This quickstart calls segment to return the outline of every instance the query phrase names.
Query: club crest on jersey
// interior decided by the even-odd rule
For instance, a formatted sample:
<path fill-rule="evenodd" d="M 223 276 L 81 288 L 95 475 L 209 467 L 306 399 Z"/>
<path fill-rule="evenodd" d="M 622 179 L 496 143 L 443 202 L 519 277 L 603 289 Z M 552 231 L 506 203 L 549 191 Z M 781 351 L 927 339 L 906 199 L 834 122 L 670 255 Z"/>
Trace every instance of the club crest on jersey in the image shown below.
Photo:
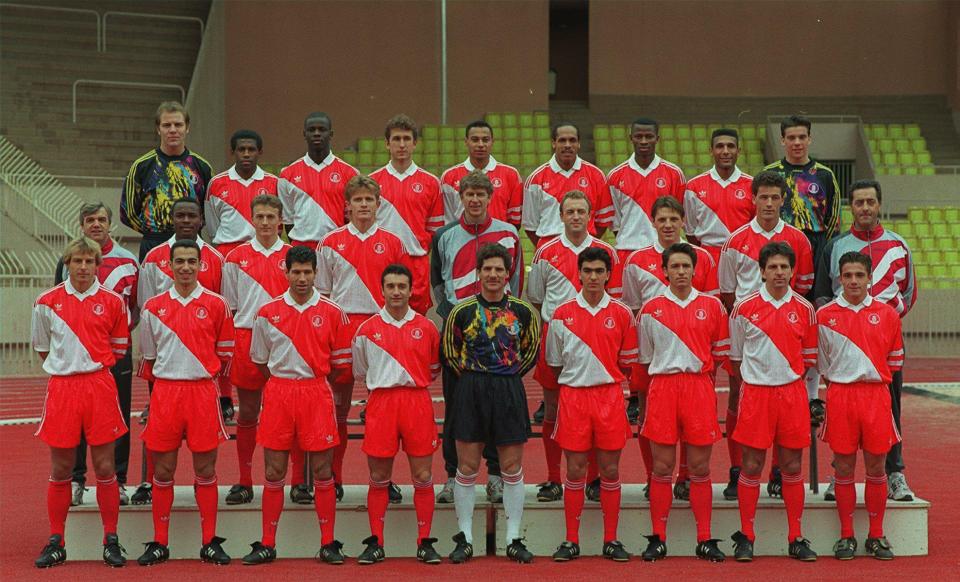
<path fill-rule="evenodd" d="M 374 252 L 378 254 L 382 254 L 386 251 L 384 244 L 380 242 L 376 242 L 374 246 Z"/>
<path fill-rule="evenodd" d="M 338 183 L 341 181 L 341 177 L 339 173 L 335 172 L 332 172 L 330 176 L 330 182 L 334 183 Z"/>
<path fill-rule="evenodd" d="M 102 315 L 104 312 L 104 307 L 102 304 L 98 303 L 94 305 L 92 310 L 95 315 Z"/>
<path fill-rule="evenodd" d="M 495 177 L 492 181 L 494 188 L 498 188 L 502 186 L 502 181 L 499 177 Z"/>
<path fill-rule="evenodd" d="M 258 190 L 258 195 L 268 195 L 270 194 L 266 188 L 262 187 Z"/>
<path fill-rule="evenodd" d="M 656 186 L 659 188 L 665 188 L 666 186 L 666 181 L 663 177 L 659 177 L 656 181 Z"/>
<path fill-rule="evenodd" d="M 868 318 L 869 323 L 873 325 L 878 325 L 880 322 L 880 318 L 878 314 L 871 314 Z"/>
<path fill-rule="evenodd" d="M 808 193 L 816 195 L 820 190 L 820 186 L 816 183 L 810 183 L 808 187 Z"/>
<path fill-rule="evenodd" d="M 743 200 L 746 196 L 745 191 L 742 189 L 737 189 L 735 192 L 735 197 L 739 200 Z"/>
<path fill-rule="evenodd" d="M 324 323 L 324 318 L 320 315 L 314 315 L 311 320 L 312 325 L 317 328 L 322 327 Z"/>
<path fill-rule="evenodd" d="M 200 264 L 200 270 L 201 272 L 205 272 L 208 270 L 209 266 L 207 262 L 201 259 Z"/>
<path fill-rule="evenodd" d="M 208 315 L 208 314 L 207 310 L 203 307 L 198 307 L 195 312 L 197 319 L 206 319 Z"/>
<path fill-rule="evenodd" d="M 422 183 L 417 182 L 412 185 L 412 188 L 413 192 L 417 193 L 421 193 L 423 191 L 423 187 Z"/>
<path fill-rule="evenodd" d="M 604 325 L 607 329 L 614 329 L 616 326 L 615 320 L 611 317 L 607 317 L 605 320 Z"/>
<path fill-rule="evenodd" d="M 582 188 L 584 188 L 588 187 L 589 183 L 586 177 L 583 176 L 582 175 L 578 181 L 578 185 Z"/>
<path fill-rule="evenodd" d="M 286 266 L 284 257 L 280 259 L 278 259 L 277 266 L 281 271 L 286 271 Z"/>
<path fill-rule="evenodd" d="M 707 316 L 706 312 L 704 309 L 700 308 L 701 309 L 697 309 L 695 313 L 695 317 L 699 320 L 705 320 Z"/>
<path fill-rule="evenodd" d="M 416 340 L 420 340 L 423 336 L 423 332 L 421 328 L 414 328 L 411 332 L 411 336 Z"/>
<path fill-rule="evenodd" d="M 799 320 L 797 313 L 793 311 L 789 313 L 787 317 L 790 322 L 796 324 Z"/>

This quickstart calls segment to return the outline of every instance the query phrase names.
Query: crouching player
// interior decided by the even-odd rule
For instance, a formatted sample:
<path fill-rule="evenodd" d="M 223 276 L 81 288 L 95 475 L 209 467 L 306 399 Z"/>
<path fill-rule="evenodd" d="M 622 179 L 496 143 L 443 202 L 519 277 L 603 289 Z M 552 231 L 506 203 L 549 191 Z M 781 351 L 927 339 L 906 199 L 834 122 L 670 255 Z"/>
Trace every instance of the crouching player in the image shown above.
<path fill-rule="evenodd" d="M 316 252 L 309 247 L 292 247 L 287 253 L 285 263 L 289 288 L 287 292 L 266 304 L 260 309 L 254 322 L 251 344 L 251 359 L 267 378 L 262 397 L 263 403 L 257 440 L 264 449 L 265 479 L 262 506 L 262 540 L 253 543 L 251 552 L 242 559 L 247 566 L 272 562 L 277 556 L 275 542 L 277 529 L 284 502 L 284 482 L 291 448 L 297 443 L 302 451 L 310 452 L 310 467 L 315 489 L 314 503 L 321 531 L 321 547 L 316 559 L 329 564 L 343 564 L 342 543 L 334 539 L 336 496 L 332 471 L 333 451 L 339 441 L 333 396 L 327 377 L 348 371 L 350 364 L 349 338 L 346 334 L 347 317 L 337 304 L 322 296 L 314 287 L 317 264 Z"/>
<path fill-rule="evenodd" d="M 595 449 L 600 475 L 600 500 L 604 523 L 603 556 L 614 561 L 627 561 L 630 557 L 617 537 L 621 495 L 619 464 L 621 452 L 632 433 L 627 416 L 622 384 L 637 360 L 637 335 L 632 312 L 626 305 L 611 298 L 604 289 L 612 270 L 612 254 L 603 248 L 592 247 L 581 251 L 578 257 L 579 278 L 583 288 L 576 297 L 558 306 L 549 324 L 546 352 L 547 363 L 558 372 L 559 393 L 556 425 L 552 436 L 564 451 L 567 460 L 564 502 L 566 521 L 566 539 L 552 556 L 555 561 L 568 561 L 579 556 L 579 524 L 584 504 L 588 453 Z"/>
<path fill-rule="evenodd" d="M 805 495 L 801 473 L 802 450 L 810 445 L 810 413 L 804 379 L 807 369 L 815 366 L 817 336 L 815 311 L 812 305 L 791 289 L 790 284 L 796 264 L 796 255 L 787 243 L 774 240 L 760 250 L 759 263 L 763 285 L 759 290 L 737 302 L 730 315 L 731 365 L 734 375 L 742 379 L 737 426 L 731 438 L 742 445 L 743 462 L 738 484 L 738 499 L 742 528 L 732 536 L 736 561 L 753 561 L 754 522 L 760 489 L 760 477 L 767 450 L 772 446 L 779 448 L 779 460 L 782 473 L 782 496 L 787 512 L 789 556 L 802 561 L 815 561 L 817 556 L 800 532 Z"/>
<path fill-rule="evenodd" d="M 119 488 L 115 473 L 114 452 L 115 440 L 128 431 L 121 414 L 116 385 L 110 369 L 130 346 L 126 300 L 98 283 L 97 272 L 102 260 L 100 244 L 83 236 L 69 243 L 63 255 L 63 263 L 68 273 L 68 280 L 39 296 L 34 306 L 32 317 L 32 345 L 43 361 L 43 368 L 50 376 L 40 426 L 36 434 L 51 448 L 51 471 L 47 492 L 47 504 L 51 535 L 35 564 L 39 569 L 55 566 L 65 562 L 64 533 L 66 520 L 71 501 L 71 471 L 74 464 L 75 450 L 83 435 L 90 446 L 97 483 L 96 494 L 104 530 L 103 560 L 107 565 L 118 567 L 126 565 L 117 534 L 119 507 Z"/>
<path fill-rule="evenodd" d="M 853 524 L 856 496 L 854 477 L 857 450 L 862 448 L 866 475 L 865 503 L 869 518 L 869 533 L 865 543 L 867 553 L 881 560 L 893 560 L 893 552 L 883 533 L 883 521 L 887 498 L 887 484 L 884 465 L 886 454 L 900 439 L 891 410 L 891 397 L 888 387 L 893 373 L 902 367 L 904 355 L 901 333 L 901 321 L 895 309 L 871 296 L 869 292 L 872 273 L 872 262 L 869 256 L 849 251 L 840 257 L 839 264 L 841 295 L 817 311 L 819 370 L 828 382 L 826 419 L 821 435 L 834 453 L 836 502 L 841 526 L 840 538 L 834 547 L 835 557 L 841 560 L 853 560 L 857 547 Z"/>
<path fill-rule="evenodd" d="M 370 473 L 367 504 L 371 535 L 362 542 L 367 546 L 358 559 L 358 564 L 371 564 L 384 560 L 384 519 L 387 507 L 394 459 L 402 442 L 409 461 L 414 488 L 414 502 L 418 526 L 417 559 L 428 564 L 439 564 L 442 558 L 432 546 L 437 540 L 430 537 L 434 506 L 433 486 L 431 469 L 433 454 L 439 443 L 430 394 L 427 388 L 440 372 L 439 351 L 440 333 L 431 321 L 411 308 L 410 300 L 414 286 L 412 273 L 406 266 L 395 264 L 386 267 L 380 279 L 385 303 L 381 311 L 361 324 L 353 340 L 353 375 L 359 380 L 365 380 L 369 395 L 366 411 L 363 451 L 367 454 Z"/>

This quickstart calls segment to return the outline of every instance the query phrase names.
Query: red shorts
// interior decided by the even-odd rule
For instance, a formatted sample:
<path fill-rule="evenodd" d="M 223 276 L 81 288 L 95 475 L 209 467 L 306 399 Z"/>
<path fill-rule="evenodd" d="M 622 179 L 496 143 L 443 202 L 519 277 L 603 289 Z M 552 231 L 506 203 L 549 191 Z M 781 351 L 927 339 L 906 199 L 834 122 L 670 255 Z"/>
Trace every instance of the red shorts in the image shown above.
<path fill-rule="evenodd" d="M 429 255 L 421 256 L 409 256 L 408 262 L 413 278 L 412 291 L 410 301 L 410 307 L 422 315 L 426 315 L 427 311 L 431 308 L 432 304 L 430 285 L 430 262 Z"/>
<path fill-rule="evenodd" d="M 827 442 L 834 453 L 845 455 L 854 454 L 860 448 L 874 455 L 886 454 L 901 439 L 893 418 L 891 406 L 891 398 L 888 385 L 880 383 L 861 383 L 845 384 L 829 383 L 826 404 L 827 416 L 820 434 L 823 441 Z"/>
<path fill-rule="evenodd" d="M 206 452 L 216 449 L 220 442 L 228 440 L 219 402 L 220 392 L 212 379 L 194 380 L 168 380 L 157 378 L 150 399 L 150 412 L 147 424 L 141 437 L 149 450 L 160 452 L 177 451 L 185 437 L 189 449 L 193 452 Z"/>
<path fill-rule="evenodd" d="M 256 440 L 265 448 L 278 451 L 290 451 L 296 439 L 303 451 L 322 451 L 335 447 L 339 442 L 334 402 L 330 387 L 325 379 L 288 379 L 272 377 L 266 383 L 263 393 L 263 406 Z"/>
<path fill-rule="evenodd" d="M 438 431 L 435 422 L 432 402 L 429 390 L 422 388 L 396 388 L 375 388 L 368 399 L 365 420 L 365 433 L 362 449 L 370 457 L 393 458 L 399 450 L 401 440 L 403 443 L 403 449 L 409 456 L 423 457 L 432 455 L 439 445 Z"/>
<path fill-rule="evenodd" d="M 117 386 L 109 370 L 103 369 L 92 373 L 50 377 L 39 427 L 35 435 L 53 448 L 75 448 L 80 442 L 82 433 L 85 437 L 90 446 L 99 446 L 112 442 L 128 432 L 119 406 Z"/>
<path fill-rule="evenodd" d="M 708 446 L 720 440 L 722 434 L 717 417 L 717 400 L 713 382 L 709 374 L 684 374 L 652 375 L 646 402 L 646 410 L 641 434 L 657 444 L 673 445 L 679 441 L 696 446 Z"/>
<path fill-rule="evenodd" d="M 562 449 L 577 452 L 586 452 L 595 448 L 612 451 L 622 450 L 632 435 L 632 431 L 627 417 L 623 391 L 619 384 L 609 384 L 591 387 L 579 387 L 561 386 L 559 395 L 557 417 L 552 437 Z"/>
<path fill-rule="evenodd" d="M 223 256 L 226 257 L 228 253 L 248 241 L 238 241 L 236 242 L 223 243 L 216 246 L 217 251 Z"/>
<path fill-rule="evenodd" d="M 262 389 L 267 380 L 250 358 L 250 348 L 252 336 L 252 330 L 243 328 L 235 328 L 235 348 L 230 368 L 230 382 L 239 389 L 250 390 L 258 390 Z"/>
<path fill-rule="evenodd" d="M 810 418 L 808 398 L 803 378 L 786 385 L 776 386 L 756 386 L 745 383 L 741 384 L 736 427 L 732 439 L 750 448 L 765 450 L 775 444 L 790 449 L 802 449 L 810 446 Z"/>
<path fill-rule="evenodd" d="M 635 364 L 632 369 L 630 380 L 630 389 L 631 393 L 642 393 L 646 394 L 648 392 L 651 378 L 648 372 L 648 367 L 640 364 Z"/>
<path fill-rule="evenodd" d="M 546 338 L 548 331 L 548 323 L 544 322 L 542 329 L 541 341 L 537 359 L 534 371 L 534 379 L 538 381 L 545 390 L 559 390 L 558 376 L 550 367 L 546 361 Z"/>

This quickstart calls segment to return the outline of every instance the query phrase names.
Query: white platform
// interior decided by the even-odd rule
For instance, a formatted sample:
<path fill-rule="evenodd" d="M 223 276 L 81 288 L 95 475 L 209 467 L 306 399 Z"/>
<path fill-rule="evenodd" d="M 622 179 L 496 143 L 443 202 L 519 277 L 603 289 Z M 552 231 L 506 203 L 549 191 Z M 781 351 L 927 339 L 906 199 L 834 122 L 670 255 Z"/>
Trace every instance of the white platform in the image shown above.
<path fill-rule="evenodd" d="M 885 532 L 897 556 L 927 555 L 927 516 L 930 504 L 919 499 L 912 502 L 888 502 L 885 518 Z M 230 488 L 221 486 L 217 534 L 228 539 L 224 548 L 233 558 L 241 558 L 261 535 L 261 487 L 255 487 L 255 500 L 248 505 L 228 506 L 222 502 Z M 550 555 L 564 538 L 565 522 L 562 502 L 537 503 L 535 486 L 528 485 L 522 532 L 531 551 L 540 556 Z M 313 557 L 319 549 L 319 529 L 313 505 L 296 505 L 287 496 L 278 531 L 277 544 L 279 558 Z M 102 529 L 93 488 L 85 494 L 85 505 L 71 508 L 66 531 L 67 550 L 71 560 L 101 560 L 100 540 Z M 171 555 L 172 559 L 197 558 L 200 545 L 200 522 L 191 486 L 177 486 L 170 526 Z M 364 549 L 360 541 L 370 534 L 366 508 L 366 486 L 348 485 L 337 512 L 336 535 L 348 556 L 356 556 Z M 388 556 L 414 556 L 417 529 L 412 487 L 400 485 L 405 501 L 389 506 L 386 518 L 386 551 Z M 785 513 L 781 499 L 769 499 L 763 487 L 755 522 L 757 555 L 785 555 L 787 550 Z M 829 555 L 840 531 L 835 505 L 808 491 L 803 521 L 804 533 L 819 554 Z M 630 553 L 639 553 L 645 546 L 644 534 L 650 534 L 649 503 L 643 499 L 642 485 L 624 485 L 619 534 Z M 495 533 L 496 554 L 504 555 L 504 518 L 501 505 L 492 507 L 486 500 L 484 487 L 479 487 L 474 517 L 474 544 L 477 555 L 485 554 L 487 535 Z M 128 550 L 128 557 L 138 557 L 143 543 L 153 539 L 151 505 L 121 507 L 119 530 L 121 542 Z M 668 528 L 669 555 L 677 556 L 692 555 L 696 544 L 694 519 L 687 502 L 674 501 Z M 713 536 L 724 540 L 720 548 L 732 552 L 729 536 L 740 527 L 737 501 L 724 501 L 719 483 L 714 485 Z M 581 523 L 581 548 L 584 555 L 599 554 L 602 544 L 602 518 L 599 503 L 586 502 Z M 440 540 L 436 547 L 443 556 L 454 548 L 450 539 L 458 530 L 453 504 L 437 504 L 431 534 Z M 858 485 L 858 504 L 854 522 L 861 549 L 867 530 L 867 515 L 863 506 L 862 485 Z"/>

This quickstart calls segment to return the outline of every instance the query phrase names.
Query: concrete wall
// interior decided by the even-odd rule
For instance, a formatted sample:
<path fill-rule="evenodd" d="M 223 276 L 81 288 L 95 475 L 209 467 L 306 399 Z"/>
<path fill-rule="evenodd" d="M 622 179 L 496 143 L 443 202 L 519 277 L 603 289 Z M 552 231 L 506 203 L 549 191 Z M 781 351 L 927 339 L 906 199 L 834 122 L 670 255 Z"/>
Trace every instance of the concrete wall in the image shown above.
<path fill-rule="evenodd" d="M 216 173 L 227 166 L 229 158 L 229 147 L 224 135 L 230 136 L 225 125 L 226 118 L 225 83 L 226 73 L 224 0 L 214 0 L 207 20 L 203 41 L 200 48 L 186 102 L 187 109 L 191 112 L 191 127 L 188 139 L 188 146 L 202 155 L 210 162 Z"/>

